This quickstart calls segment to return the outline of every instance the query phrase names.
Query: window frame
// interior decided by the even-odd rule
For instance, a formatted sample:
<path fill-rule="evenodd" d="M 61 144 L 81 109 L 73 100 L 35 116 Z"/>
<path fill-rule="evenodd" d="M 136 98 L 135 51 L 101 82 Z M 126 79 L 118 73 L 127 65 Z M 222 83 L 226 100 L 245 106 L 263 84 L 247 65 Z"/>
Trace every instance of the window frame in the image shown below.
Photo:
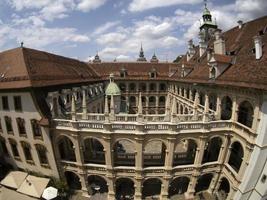
<path fill-rule="evenodd" d="M 10 110 L 8 98 L 8 96 L 2 96 L 2 109 L 7 111 Z"/>
<path fill-rule="evenodd" d="M 22 110 L 22 101 L 21 96 L 13 96 L 14 103 L 14 107 L 15 111 L 22 112 L 23 108 Z"/>

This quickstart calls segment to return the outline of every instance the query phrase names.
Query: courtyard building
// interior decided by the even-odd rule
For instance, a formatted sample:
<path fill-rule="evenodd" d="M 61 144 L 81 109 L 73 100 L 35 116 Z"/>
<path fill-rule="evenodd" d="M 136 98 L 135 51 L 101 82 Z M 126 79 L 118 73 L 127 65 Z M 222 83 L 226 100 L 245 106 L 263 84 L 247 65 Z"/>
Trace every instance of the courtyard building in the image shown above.
<path fill-rule="evenodd" d="M 92 62 L 84 62 L 37 50 L 21 47 L 0 53 L 0 158 L 17 169 L 36 172 L 65 180 L 71 189 L 80 191 L 88 198 L 98 195 L 109 200 L 116 199 L 193 199 L 197 196 L 209 196 L 222 200 L 262 200 L 267 198 L 267 166 L 266 162 L 267 128 L 267 15 L 246 23 L 241 22 L 227 32 L 222 32 L 212 18 L 210 11 L 205 7 L 199 34 L 199 44 L 195 45 L 191 39 L 188 43 L 188 50 L 178 63 L 161 62 L 154 53 L 151 59 L 146 59 L 143 47 L 140 48 L 139 58 L 134 62 L 103 62 L 98 53 Z"/>

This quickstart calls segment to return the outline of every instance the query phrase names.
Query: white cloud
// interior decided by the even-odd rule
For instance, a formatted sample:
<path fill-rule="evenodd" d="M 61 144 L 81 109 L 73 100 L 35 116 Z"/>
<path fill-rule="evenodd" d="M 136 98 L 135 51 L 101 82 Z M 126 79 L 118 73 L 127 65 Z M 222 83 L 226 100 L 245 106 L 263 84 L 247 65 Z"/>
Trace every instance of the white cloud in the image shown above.
<path fill-rule="evenodd" d="M 94 30 L 93 35 L 98 35 L 103 33 L 107 31 L 113 27 L 118 25 L 120 22 L 121 21 L 111 21 L 113 22 L 108 22 L 102 25 L 95 29 L 95 32 Z"/>
<path fill-rule="evenodd" d="M 132 0 L 132 1 L 129 6 L 129 11 L 133 12 L 142 11 L 154 8 L 163 7 L 165 7 L 173 5 L 191 4 L 195 4 L 203 2 L 202 0 L 166 0 Z"/>
<path fill-rule="evenodd" d="M 123 41 L 126 37 L 126 35 L 121 33 L 118 33 L 112 32 L 110 33 L 104 34 L 99 36 L 96 41 L 100 44 L 108 45 L 113 44 L 117 44 Z"/>
<path fill-rule="evenodd" d="M 80 0 L 80 1 L 77 5 L 77 9 L 83 11 L 83 12 L 87 12 L 91 10 L 93 10 L 105 4 L 106 0 Z"/>

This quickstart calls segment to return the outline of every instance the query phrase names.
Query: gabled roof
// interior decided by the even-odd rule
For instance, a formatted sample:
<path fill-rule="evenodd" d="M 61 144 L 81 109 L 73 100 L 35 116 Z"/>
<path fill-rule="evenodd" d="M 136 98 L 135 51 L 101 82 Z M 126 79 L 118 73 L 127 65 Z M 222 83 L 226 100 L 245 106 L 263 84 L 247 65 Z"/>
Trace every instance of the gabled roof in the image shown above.
<path fill-rule="evenodd" d="M 92 81 L 99 77 L 97 73 L 85 63 L 74 59 L 64 57 L 41 51 L 25 48 L 17 48 L 11 50 L 5 51 L 0 53 L 0 89 L 38 87 L 50 86 L 55 85 L 75 83 L 83 82 Z"/>

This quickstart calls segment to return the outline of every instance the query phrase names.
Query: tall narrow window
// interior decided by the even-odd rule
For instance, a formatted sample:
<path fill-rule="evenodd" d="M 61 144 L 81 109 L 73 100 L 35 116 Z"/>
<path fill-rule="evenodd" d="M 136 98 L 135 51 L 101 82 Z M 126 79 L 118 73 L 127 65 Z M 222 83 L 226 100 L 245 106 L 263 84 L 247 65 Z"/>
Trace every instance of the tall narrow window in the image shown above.
<path fill-rule="evenodd" d="M 5 121 L 6 127 L 8 134 L 12 134 L 13 132 L 12 121 L 10 117 L 6 116 L 5 117 Z"/>
<path fill-rule="evenodd" d="M 2 128 L 1 117 L 0 120 L 0 132 L 2 132 Z"/>
<path fill-rule="evenodd" d="M 9 156 L 8 150 L 7 149 L 5 140 L 1 137 L 0 138 L 0 155 L 3 153 L 4 156 Z"/>
<path fill-rule="evenodd" d="M 22 141 L 21 144 L 22 145 L 24 154 L 26 161 L 32 163 L 33 161 L 31 152 L 31 148 L 30 144 L 27 143 Z"/>
<path fill-rule="evenodd" d="M 49 165 L 47 157 L 47 151 L 45 146 L 38 144 L 34 145 L 36 146 L 36 148 L 38 155 L 40 163 L 40 164 L 44 166 L 45 165 Z"/>
<path fill-rule="evenodd" d="M 24 119 L 20 118 L 16 118 L 18 129 L 20 135 L 25 136 L 26 136 L 25 121 Z"/>
<path fill-rule="evenodd" d="M 42 138 L 41 128 L 36 119 L 32 119 L 31 121 L 32 131 L 35 138 Z"/>
<path fill-rule="evenodd" d="M 14 107 L 16 111 L 22 111 L 22 107 L 21 98 L 20 96 L 14 96 Z"/>
<path fill-rule="evenodd" d="M 2 96 L 2 104 L 3 110 L 9 110 L 8 96 Z"/>
<path fill-rule="evenodd" d="M 17 148 L 17 144 L 15 140 L 11 139 L 9 139 L 9 140 L 11 147 L 12 152 L 15 159 L 20 159 L 19 153 Z"/>

